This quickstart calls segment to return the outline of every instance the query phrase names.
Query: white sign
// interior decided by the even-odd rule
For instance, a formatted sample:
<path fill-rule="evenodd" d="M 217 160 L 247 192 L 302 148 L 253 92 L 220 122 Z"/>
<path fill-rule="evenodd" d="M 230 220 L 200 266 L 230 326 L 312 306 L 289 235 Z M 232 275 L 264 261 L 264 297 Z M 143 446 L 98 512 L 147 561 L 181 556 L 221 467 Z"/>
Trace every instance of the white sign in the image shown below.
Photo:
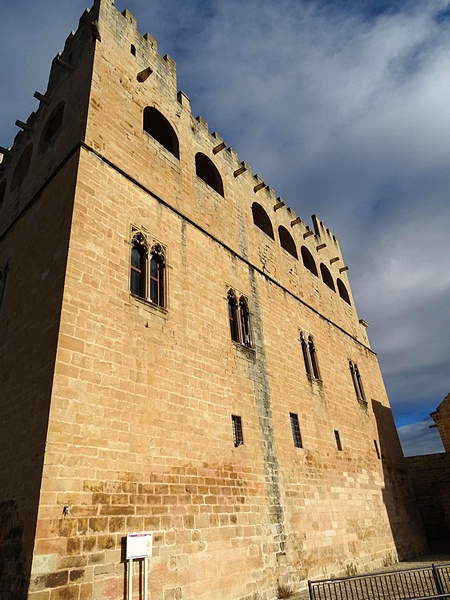
<path fill-rule="evenodd" d="M 152 535 L 151 531 L 146 533 L 139 533 L 127 534 L 126 553 L 126 559 L 128 560 L 138 558 L 144 558 L 152 556 Z"/>

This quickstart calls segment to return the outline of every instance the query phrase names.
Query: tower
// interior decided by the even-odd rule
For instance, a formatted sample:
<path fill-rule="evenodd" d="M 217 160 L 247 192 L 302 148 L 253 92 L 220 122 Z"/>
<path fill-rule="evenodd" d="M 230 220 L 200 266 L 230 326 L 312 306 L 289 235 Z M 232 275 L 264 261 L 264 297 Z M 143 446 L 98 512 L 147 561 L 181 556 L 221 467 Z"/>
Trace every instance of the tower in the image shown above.
<path fill-rule="evenodd" d="M 192 118 L 188 96 L 177 91 L 175 62 L 159 55 L 154 38 L 140 35 L 130 12 L 119 13 L 109 0 L 96 0 L 53 63 L 46 92 L 38 95 L 39 109 L 25 122 L 11 150 L 4 149 L 0 177 L 0 235 L 1 435 L 0 558 L 5 566 L 0 581 L 2 594 L 33 598 L 123 598 L 127 571 L 122 545 L 127 533 L 152 532 L 154 548 L 150 564 L 150 594 L 154 599 L 274 598 L 277 582 L 303 588 L 308 577 L 376 566 L 419 551 L 423 540 L 409 492 L 401 452 L 376 357 L 369 345 L 364 324 L 358 319 L 338 240 L 315 215 L 310 229 L 200 117 Z"/>

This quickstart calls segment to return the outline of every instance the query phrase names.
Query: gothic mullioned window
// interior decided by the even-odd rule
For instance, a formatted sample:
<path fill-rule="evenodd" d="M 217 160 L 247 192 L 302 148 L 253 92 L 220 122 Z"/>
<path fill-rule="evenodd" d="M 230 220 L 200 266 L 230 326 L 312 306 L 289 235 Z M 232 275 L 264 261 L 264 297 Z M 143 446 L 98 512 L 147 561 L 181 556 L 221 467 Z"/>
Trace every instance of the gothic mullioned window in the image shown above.
<path fill-rule="evenodd" d="M 241 295 L 238 302 L 236 294 L 233 289 L 229 289 L 227 294 L 228 312 L 231 339 L 236 342 L 244 345 L 249 348 L 253 348 L 253 344 L 250 323 L 250 313 L 247 300 L 244 296 Z"/>
<path fill-rule="evenodd" d="M 130 290 L 133 295 L 149 301 L 158 306 L 162 307 L 166 307 L 165 290 L 165 252 L 162 246 L 158 242 L 149 247 L 146 237 L 140 232 L 135 232 L 132 239 L 131 248 L 130 273 Z"/>
<path fill-rule="evenodd" d="M 307 336 L 302 332 L 300 335 L 300 339 L 301 343 L 303 356 L 305 365 L 305 369 L 308 376 L 313 379 L 319 380 L 321 379 L 318 364 L 317 355 L 313 339 L 311 335 Z"/>
<path fill-rule="evenodd" d="M 357 364 L 349 360 L 349 367 L 351 374 L 356 396 L 359 401 L 366 402 L 366 400 L 362 384 L 361 378 Z"/>

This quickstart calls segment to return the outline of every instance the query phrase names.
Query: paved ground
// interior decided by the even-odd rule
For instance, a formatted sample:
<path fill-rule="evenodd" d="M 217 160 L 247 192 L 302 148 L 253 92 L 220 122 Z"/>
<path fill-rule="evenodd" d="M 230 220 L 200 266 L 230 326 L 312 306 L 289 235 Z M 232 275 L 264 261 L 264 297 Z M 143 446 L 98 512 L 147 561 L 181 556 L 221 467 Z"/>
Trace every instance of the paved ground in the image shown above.
<path fill-rule="evenodd" d="M 450 563 L 450 554 L 431 554 L 405 561 L 400 562 L 392 566 L 378 569 L 371 572 L 379 572 L 406 569 L 412 569 L 422 567 L 433 563 L 437 564 Z M 308 590 L 304 590 L 291 597 L 290 600 L 309 600 L 309 594 Z"/>

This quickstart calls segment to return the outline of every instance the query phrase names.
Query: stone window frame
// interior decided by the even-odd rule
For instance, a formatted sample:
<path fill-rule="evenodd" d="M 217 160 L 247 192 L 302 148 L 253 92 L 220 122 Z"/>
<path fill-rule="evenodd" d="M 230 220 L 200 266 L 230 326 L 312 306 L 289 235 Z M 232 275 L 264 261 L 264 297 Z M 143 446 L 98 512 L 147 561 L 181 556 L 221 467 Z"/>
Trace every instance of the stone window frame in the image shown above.
<path fill-rule="evenodd" d="M 302 449 L 303 445 L 300 427 L 298 415 L 299 414 L 291 412 L 289 413 L 291 429 L 293 439 L 294 447 Z"/>
<path fill-rule="evenodd" d="M 367 406 L 367 402 L 362 384 L 362 380 L 357 363 L 349 359 L 349 368 L 357 400 Z"/>
<path fill-rule="evenodd" d="M 145 302 L 149 305 L 160 309 L 167 310 L 168 299 L 167 286 L 167 249 L 163 244 L 142 229 L 133 226 L 131 234 L 129 263 L 130 269 L 129 289 L 132 297 Z M 140 256 L 139 267 L 133 259 L 133 251 L 136 249 Z M 139 276 L 136 280 L 136 272 Z"/>
<path fill-rule="evenodd" d="M 241 416 L 232 414 L 231 416 L 232 424 L 233 442 L 235 449 L 243 445 L 244 445 L 244 438 L 243 433 L 242 420 Z"/>
<path fill-rule="evenodd" d="M 300 331 L 300 340 L 306 373 L 309 379 L 318 382 L 322 382 L 319 366 L 316 347 L 315 346 L 313 336 L 303 331 Z"/>
<path fill-rule="evenodd" d="M 246 296 L 238 292 L 231 287 L 228 287 L 227 296 L 227 302 L 228 316 L 230 328 L 230 336 L 232 341 L 249 349 L 253 349 L 254 345 L 251 323 L 251 318 L 248 300 Z"/>

